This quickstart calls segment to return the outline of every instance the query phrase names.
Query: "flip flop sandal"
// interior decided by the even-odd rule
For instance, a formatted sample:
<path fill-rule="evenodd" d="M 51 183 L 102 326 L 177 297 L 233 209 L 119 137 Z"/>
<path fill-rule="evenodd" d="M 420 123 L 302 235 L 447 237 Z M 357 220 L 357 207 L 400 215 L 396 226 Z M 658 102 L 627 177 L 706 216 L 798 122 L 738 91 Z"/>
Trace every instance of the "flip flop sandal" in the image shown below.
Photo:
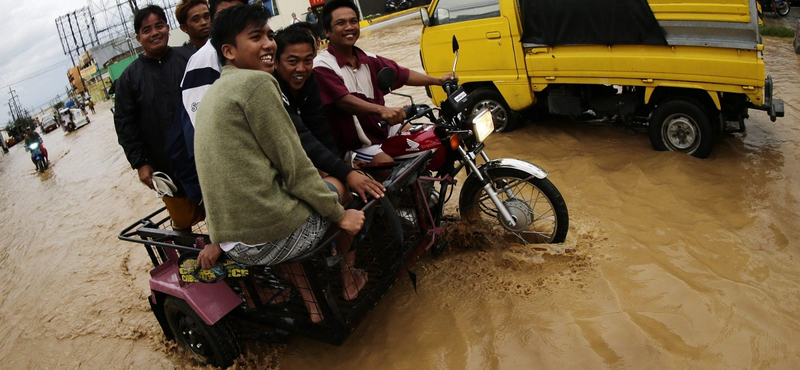
<path fill-rule="evenodd" d="M 182 254 L 178 261 L 179 273 L 182 281 L 189 283 L 193 283 L 197 282 L 204 283 L 215 283 L 226 278 L 242 278 L 249 275 L 249 271 L 248 266 L 241 264 L 229 259 L 219 259 L 216 266 L 210 269 L 203 269 L 197 262 L 198 253 L 188 252 Z"/>

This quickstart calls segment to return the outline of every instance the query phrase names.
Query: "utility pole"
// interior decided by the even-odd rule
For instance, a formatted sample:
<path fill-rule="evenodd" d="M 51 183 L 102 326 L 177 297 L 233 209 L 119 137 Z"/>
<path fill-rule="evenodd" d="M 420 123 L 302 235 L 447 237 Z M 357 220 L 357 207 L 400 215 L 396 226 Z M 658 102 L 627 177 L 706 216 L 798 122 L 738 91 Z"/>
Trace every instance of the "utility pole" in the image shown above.
<path fill-rule="evenodd" d="M 18 101 L 17 102 L 18 98 L 14 89 L 13 91 L 10 86 L 9 88 L 9 92 L 11 96 L 11 103 L 13 106 L 14 112 L 16 116 L 15 120 L 23 117 L 22 111 L 20 105 Z"/>

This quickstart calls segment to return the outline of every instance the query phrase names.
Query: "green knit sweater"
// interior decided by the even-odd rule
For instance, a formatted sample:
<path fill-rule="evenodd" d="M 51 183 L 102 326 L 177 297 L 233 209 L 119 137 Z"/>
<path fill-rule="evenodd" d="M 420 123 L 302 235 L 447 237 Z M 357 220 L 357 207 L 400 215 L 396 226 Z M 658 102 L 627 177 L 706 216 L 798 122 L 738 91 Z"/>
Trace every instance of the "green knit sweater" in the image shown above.
<path fill-rule="evenodd" d="M 242 242 L 248 244 L 257 244 L 278 240 L 289 235 L 309 217 L 312 209 L 336 223 L 344 216 L 344 209 L 338 202 L 337 195 L 329 190 L 303 150 L 297 132 L 283 106 L 278 83 L 271 75 L 262 71 L 241 69 L 231 66 L 224 66 L 220 77 L 207 91 L 198 109 L 195 137 L 195 160 L 207 215 L 207 224 L 212 242 Z"/>

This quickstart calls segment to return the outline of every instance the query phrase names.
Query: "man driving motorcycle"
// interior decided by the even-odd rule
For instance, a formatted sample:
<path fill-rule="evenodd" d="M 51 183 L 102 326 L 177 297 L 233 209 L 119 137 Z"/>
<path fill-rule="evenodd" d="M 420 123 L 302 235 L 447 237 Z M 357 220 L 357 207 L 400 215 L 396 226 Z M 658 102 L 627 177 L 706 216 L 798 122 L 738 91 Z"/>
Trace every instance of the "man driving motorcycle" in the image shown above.
<path fill-rule="evenodd" d="M 331 126 L 333 135 L 340 150 L 345 151 L 345 159 L 351 159 L 355 154 L 355 159 L 370 162 L 375 158 L 376 162 L 392 162 L 391 158 L 380 150 L 380 144 L 387 138 L 399 131 L 399 125 L 390 130 L 380 127 L 378 123 L 383 119 L 392 125 L 402 123 L 405 118 L 405 113 L 401 107 L 385 107 L 384 94 L 376 85 L 378 71 L 382 68 L 387 67 L 394 69 L 398 80 L 393 89 L 399 88 L 405 85 L 418 86 L 442 85 L 446 81 L 454 78 L 452 72 L 437 78 L 402 67 L 392 60 L 366 52 L 355 46 L 360 34 L 359 10 L 351 0 L 335 0 L 325 3 L 322 14 L 322 21 L 325 33 L 330 42 L 328 48 L 321 51 L 314 61 L 313 72 L 320 88 L 321 97 Z"/>
<path fill-rule="evenodd" d="M 43 142 L 41 136 L 30 128 L 28 128 L 26 134 L 24 141 L 24 145 L 27 152 L 29 145 L 38 142 L 40 146 L 39 147 L 43 154 L 46 159 L 48 158 L 48 154 L 46 149 L 43 145 Z M 31 158 L 32 162 L 36 165 L 36 162 L 33 155 Z"/>

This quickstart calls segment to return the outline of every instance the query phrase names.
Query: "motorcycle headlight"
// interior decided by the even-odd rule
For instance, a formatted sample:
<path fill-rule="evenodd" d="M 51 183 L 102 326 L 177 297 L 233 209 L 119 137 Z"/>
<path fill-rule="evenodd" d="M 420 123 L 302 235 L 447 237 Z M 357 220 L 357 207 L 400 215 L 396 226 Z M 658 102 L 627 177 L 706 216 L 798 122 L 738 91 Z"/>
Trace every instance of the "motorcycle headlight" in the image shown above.
<path fill-rule="evenodd" d="M 472 119 L 473 127 L 473 131 L 475 134 L 478 142 L 483 142 L 494 130 L 493 117 L 490 111 L 487 109 L 481 112 L 476 116 Z"/>
<path fill-rule="evenodd" d="M 39 146 L 39 144 L 37 143 L 33 143 L 31 144 L 30 144 L 29 148 L 30 150 L 34 150 L 38 148 Z"/>

